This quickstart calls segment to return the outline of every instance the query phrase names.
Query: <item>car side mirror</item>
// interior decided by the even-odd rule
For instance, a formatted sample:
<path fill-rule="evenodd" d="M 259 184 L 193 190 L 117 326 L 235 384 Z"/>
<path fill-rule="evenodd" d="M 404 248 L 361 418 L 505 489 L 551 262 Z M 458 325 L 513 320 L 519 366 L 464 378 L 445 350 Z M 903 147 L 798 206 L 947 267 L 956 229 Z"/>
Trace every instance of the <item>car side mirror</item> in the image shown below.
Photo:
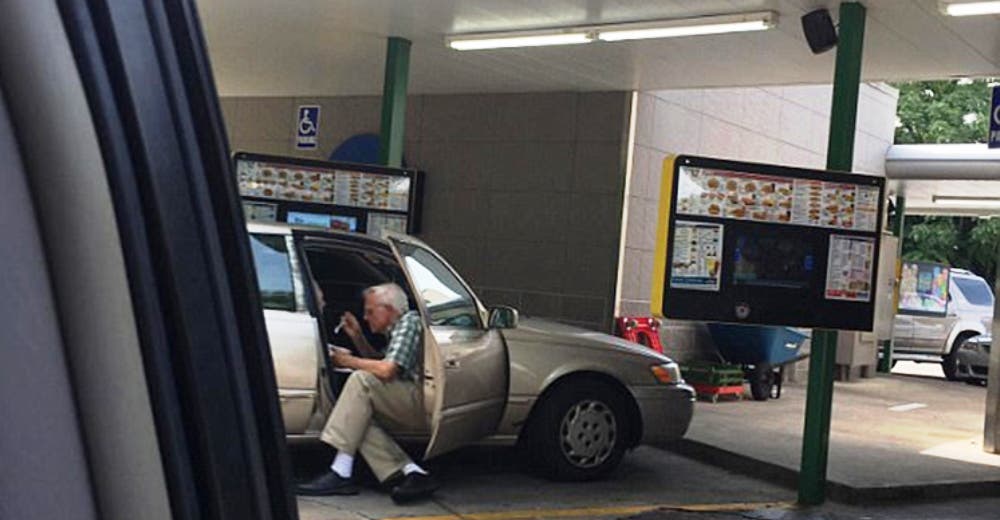
<path fill-rule="evenodd" d="M 519 319 L 518 311 L 512 307 L 504 306 L 500 306 L 490 309 L 488 323 L 490 329 L 512 329 L 517 327 Z"/>

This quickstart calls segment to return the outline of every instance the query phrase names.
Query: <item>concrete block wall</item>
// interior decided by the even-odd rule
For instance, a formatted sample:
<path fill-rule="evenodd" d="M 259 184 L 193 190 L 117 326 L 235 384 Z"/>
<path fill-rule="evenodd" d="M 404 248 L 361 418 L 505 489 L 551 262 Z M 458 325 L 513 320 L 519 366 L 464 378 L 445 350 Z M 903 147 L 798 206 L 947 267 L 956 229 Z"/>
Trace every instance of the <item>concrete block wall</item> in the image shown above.
<path fill-rule="evenodd" d="M 427 171 L 421 237 L 446 257 L 488 304 L 510 304 L 526 315 L 544 317 L 600 330 L 610 330 L 619 252 L 631 94 L 626 92 L 582 93 L 493 94 L 410 96 L 407 107 L 404 158 L 408 165 Z M 336 146 L 354 134 L 379 131 L 380 105 L 379 97 L 334 97 L 330 98 L 222 98 L 222 106 L 232 149 L 325 159 Z M 314 151 L 297 151 L 294 147 L 295 110 L 300 103 L 321 105 L 319 147 Z"/>
<path fill-rule="evenodd" d="M 767 88 L 689 89 L 642 92 L 638 94 L 631 175 L 627 209 L 621 291 L 616 303 L 622 314 L 648 315 L 662 162 L 667 154 L 689 154 L 820 169 L 825 168 L 832 90 L 830 85 L 804 85 Z M 855 147 L 854 171 L 884 176 L 884 156 L 893 139 L 898 91 L 884 84 L 866 84 L 861 87 Z M 667 322 L 662 330 L 663 340 L 672 355 L 682 359 L 708 356 L 711 351 L 710 339 L 702 325 L 688 322 Z"/>

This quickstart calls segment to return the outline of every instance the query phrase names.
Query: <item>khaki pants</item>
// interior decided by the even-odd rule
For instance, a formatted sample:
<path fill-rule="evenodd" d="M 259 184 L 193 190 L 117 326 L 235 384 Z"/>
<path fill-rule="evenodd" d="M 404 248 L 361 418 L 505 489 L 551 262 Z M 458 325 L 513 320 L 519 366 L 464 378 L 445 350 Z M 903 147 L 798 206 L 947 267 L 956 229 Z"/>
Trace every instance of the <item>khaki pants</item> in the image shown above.
<path fill-rule="evenodd" d="M 354 456 L 358 453 L 365 459 L 379 481 L 383 481 L 412 460 L 385 431 L 383 427 L 404 431 L 424 431 L 427 426 L 420 390 L 416 383 L 399 379 L 383 382 L 369 372 L 358 370 L 349 377 L 321 434 L 321 440 L 343 453 Z"/>

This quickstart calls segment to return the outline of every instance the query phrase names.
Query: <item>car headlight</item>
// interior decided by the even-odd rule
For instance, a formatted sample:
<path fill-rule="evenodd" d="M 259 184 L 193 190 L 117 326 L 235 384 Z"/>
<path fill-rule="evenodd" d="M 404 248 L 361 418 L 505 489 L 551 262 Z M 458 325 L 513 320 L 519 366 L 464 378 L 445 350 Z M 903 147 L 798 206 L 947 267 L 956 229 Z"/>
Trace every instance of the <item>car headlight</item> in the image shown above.
<path fill-rule="evenodd" d="M 655 379 L 659 382 L 665 384 L 671 384 L 682 383 L 683 381 L 679 367 L 676 363 L 665 363 L 651 366 L 650 369 Z"/>

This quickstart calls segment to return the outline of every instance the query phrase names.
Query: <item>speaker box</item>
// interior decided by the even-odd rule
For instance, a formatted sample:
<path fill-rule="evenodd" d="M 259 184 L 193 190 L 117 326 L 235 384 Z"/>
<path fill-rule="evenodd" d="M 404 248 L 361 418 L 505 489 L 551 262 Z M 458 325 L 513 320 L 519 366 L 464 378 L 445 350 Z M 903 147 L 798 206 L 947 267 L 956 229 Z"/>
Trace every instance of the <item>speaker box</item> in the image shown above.
<path fill-rule="evenodd" d="M 829 12 L 827 9 L 818 9 L 808 13 L 801 18 L 803 31 L 811 51 L 815 54 L 819 54 L 827 51 L 836 46 L 838 39 L 835 27 Z"/>

